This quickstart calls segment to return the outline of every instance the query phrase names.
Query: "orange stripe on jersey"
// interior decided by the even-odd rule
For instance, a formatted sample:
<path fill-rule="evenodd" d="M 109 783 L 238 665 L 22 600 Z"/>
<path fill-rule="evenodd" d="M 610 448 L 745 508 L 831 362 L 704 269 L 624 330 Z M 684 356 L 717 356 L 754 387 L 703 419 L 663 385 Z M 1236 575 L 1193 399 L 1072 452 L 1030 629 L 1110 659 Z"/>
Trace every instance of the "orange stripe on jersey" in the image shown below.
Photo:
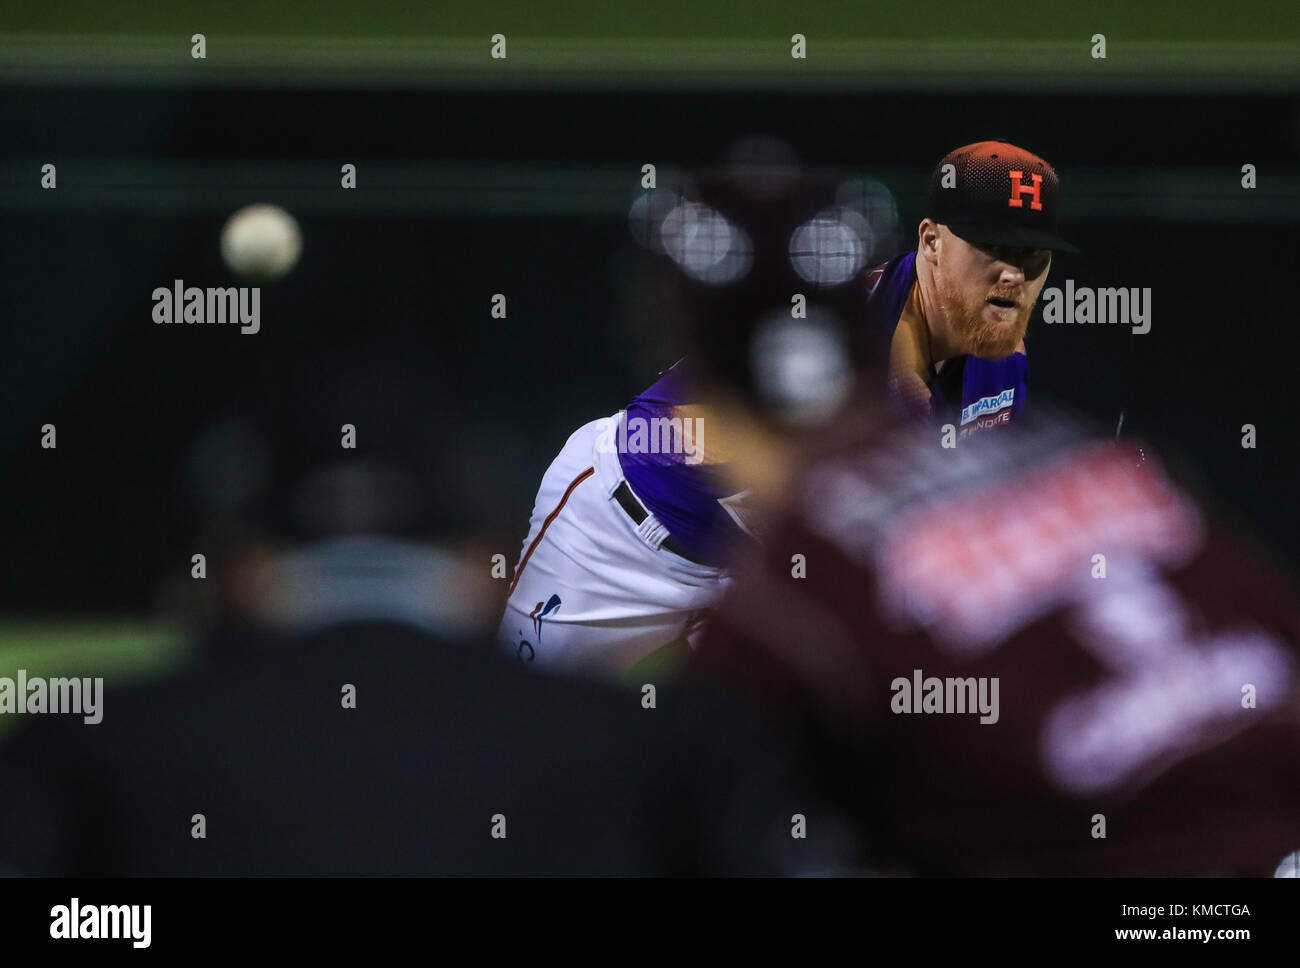
<path fill-rule="evenodd" d="M 586 479 L 594 474 L 594 467 L 589 467 L 576 477 L 566 489 L 559 503 L 546 518 L 538 534 L 531 543 L 521 560 L 509 587 L 508 595 L 512 594 L 532 554 L 542 539 L 551 523 L 555 520 L 576 487 Z"/>

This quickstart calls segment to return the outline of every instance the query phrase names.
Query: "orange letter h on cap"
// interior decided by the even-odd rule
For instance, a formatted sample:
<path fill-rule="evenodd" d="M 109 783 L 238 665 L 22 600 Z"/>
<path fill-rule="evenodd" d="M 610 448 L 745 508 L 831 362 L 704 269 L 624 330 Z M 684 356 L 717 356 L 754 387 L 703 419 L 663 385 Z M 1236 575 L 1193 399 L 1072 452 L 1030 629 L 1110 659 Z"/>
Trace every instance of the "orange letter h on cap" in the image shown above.
<path fill-rule="evenodd" d="M 1021 195 L 1027 194 L 1032 195 L 1031 210 L 1042 211 L 1042 205 L 1040 199 L 1040 188 L 1042 180 L 1042 174 L 1032 173 L 1032 187 L 1022 185 L 1021 180 L 1023 176 L 1023 171 L 1010 171 L 1009 175 L 1012 183 L 1011 196 L 1008 203 L 1009 207 L 1023 208 L 1023 201 Z"/>

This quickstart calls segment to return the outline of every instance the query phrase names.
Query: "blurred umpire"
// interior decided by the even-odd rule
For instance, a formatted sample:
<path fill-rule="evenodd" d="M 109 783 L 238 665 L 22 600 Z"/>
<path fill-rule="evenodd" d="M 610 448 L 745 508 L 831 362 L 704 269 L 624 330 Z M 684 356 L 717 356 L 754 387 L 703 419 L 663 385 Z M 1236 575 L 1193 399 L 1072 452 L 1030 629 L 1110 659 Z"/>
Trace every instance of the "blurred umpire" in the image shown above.
<path fill-rule="evenodd" d="M 427 368 L 404 365 L 401 353 L 354 352 L 280 368 L 196 445 L 182 493 L 196 504 L 218 596 L 217 612 L 192 663 L 162 680 L 105 690 L 102 724 L 86 726 L 79 717 L 33 717 L 0 748 L 0 870 L 39 875 L 304 874 L 664 874 L 801 873 L 852 857 L 846 842 L 790 838 L 791 814 L 818 815 L 816 805 L 798 789 L 781 751 L 731 715 L 666 688 L 647 706 L 644 690 L 610 691 L 578 683 L 540 680 L 478 645 L 457 557 L 433 539 L 447 539 L 466 509 L 447 485 L 434 443 L 445 440 L 449 401 L 437 399 Z M 339 428 L 349 422 L 359 431 L 356 451 L 339 449 Z"/>

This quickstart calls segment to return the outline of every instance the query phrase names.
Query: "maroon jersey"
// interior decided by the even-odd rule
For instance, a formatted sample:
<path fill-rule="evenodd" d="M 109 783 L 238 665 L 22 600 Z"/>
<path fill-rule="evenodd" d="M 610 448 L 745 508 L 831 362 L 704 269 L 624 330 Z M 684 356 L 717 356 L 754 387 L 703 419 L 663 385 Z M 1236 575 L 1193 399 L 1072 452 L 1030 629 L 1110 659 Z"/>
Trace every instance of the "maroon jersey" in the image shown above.
<path fill-rule="evenodd" d="M 1296 673 L 1300 628 L 1295 595 L 1231 539 L 1151 460 L 1126 445 L 1094 440 L 1055 417 L 971 446 L 944 450 L 937 434 L 879 437 L 813 463 L 763 555 L 738 575 L 701 648 L 695 671 L 746 692 L 803 741 L 827 789 L 855 812 L 880 864 L 934 873 L 1270 874 L 1286 854 L 1300 849 L 1300 717 Z"/>

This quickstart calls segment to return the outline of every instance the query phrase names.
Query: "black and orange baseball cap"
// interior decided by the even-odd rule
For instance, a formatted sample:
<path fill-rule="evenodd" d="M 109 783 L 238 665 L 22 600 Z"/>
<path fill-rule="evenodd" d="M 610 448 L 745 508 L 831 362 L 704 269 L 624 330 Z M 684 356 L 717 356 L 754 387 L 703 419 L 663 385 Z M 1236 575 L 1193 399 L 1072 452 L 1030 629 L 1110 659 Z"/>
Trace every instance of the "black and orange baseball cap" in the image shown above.
<path fill-rule="evenodd" d="M 942 159 L 932 172 L 927 195 L 927 216 L 950 229 L 956 235 L 972 243 L 1073 252 L 1079 250 L 1061 237 L 1056 227 L 1062 198 L 1059 179 L 1051 165 L 1035 154 L 1007 142 L 984 141 L 957 148 Z"/>

